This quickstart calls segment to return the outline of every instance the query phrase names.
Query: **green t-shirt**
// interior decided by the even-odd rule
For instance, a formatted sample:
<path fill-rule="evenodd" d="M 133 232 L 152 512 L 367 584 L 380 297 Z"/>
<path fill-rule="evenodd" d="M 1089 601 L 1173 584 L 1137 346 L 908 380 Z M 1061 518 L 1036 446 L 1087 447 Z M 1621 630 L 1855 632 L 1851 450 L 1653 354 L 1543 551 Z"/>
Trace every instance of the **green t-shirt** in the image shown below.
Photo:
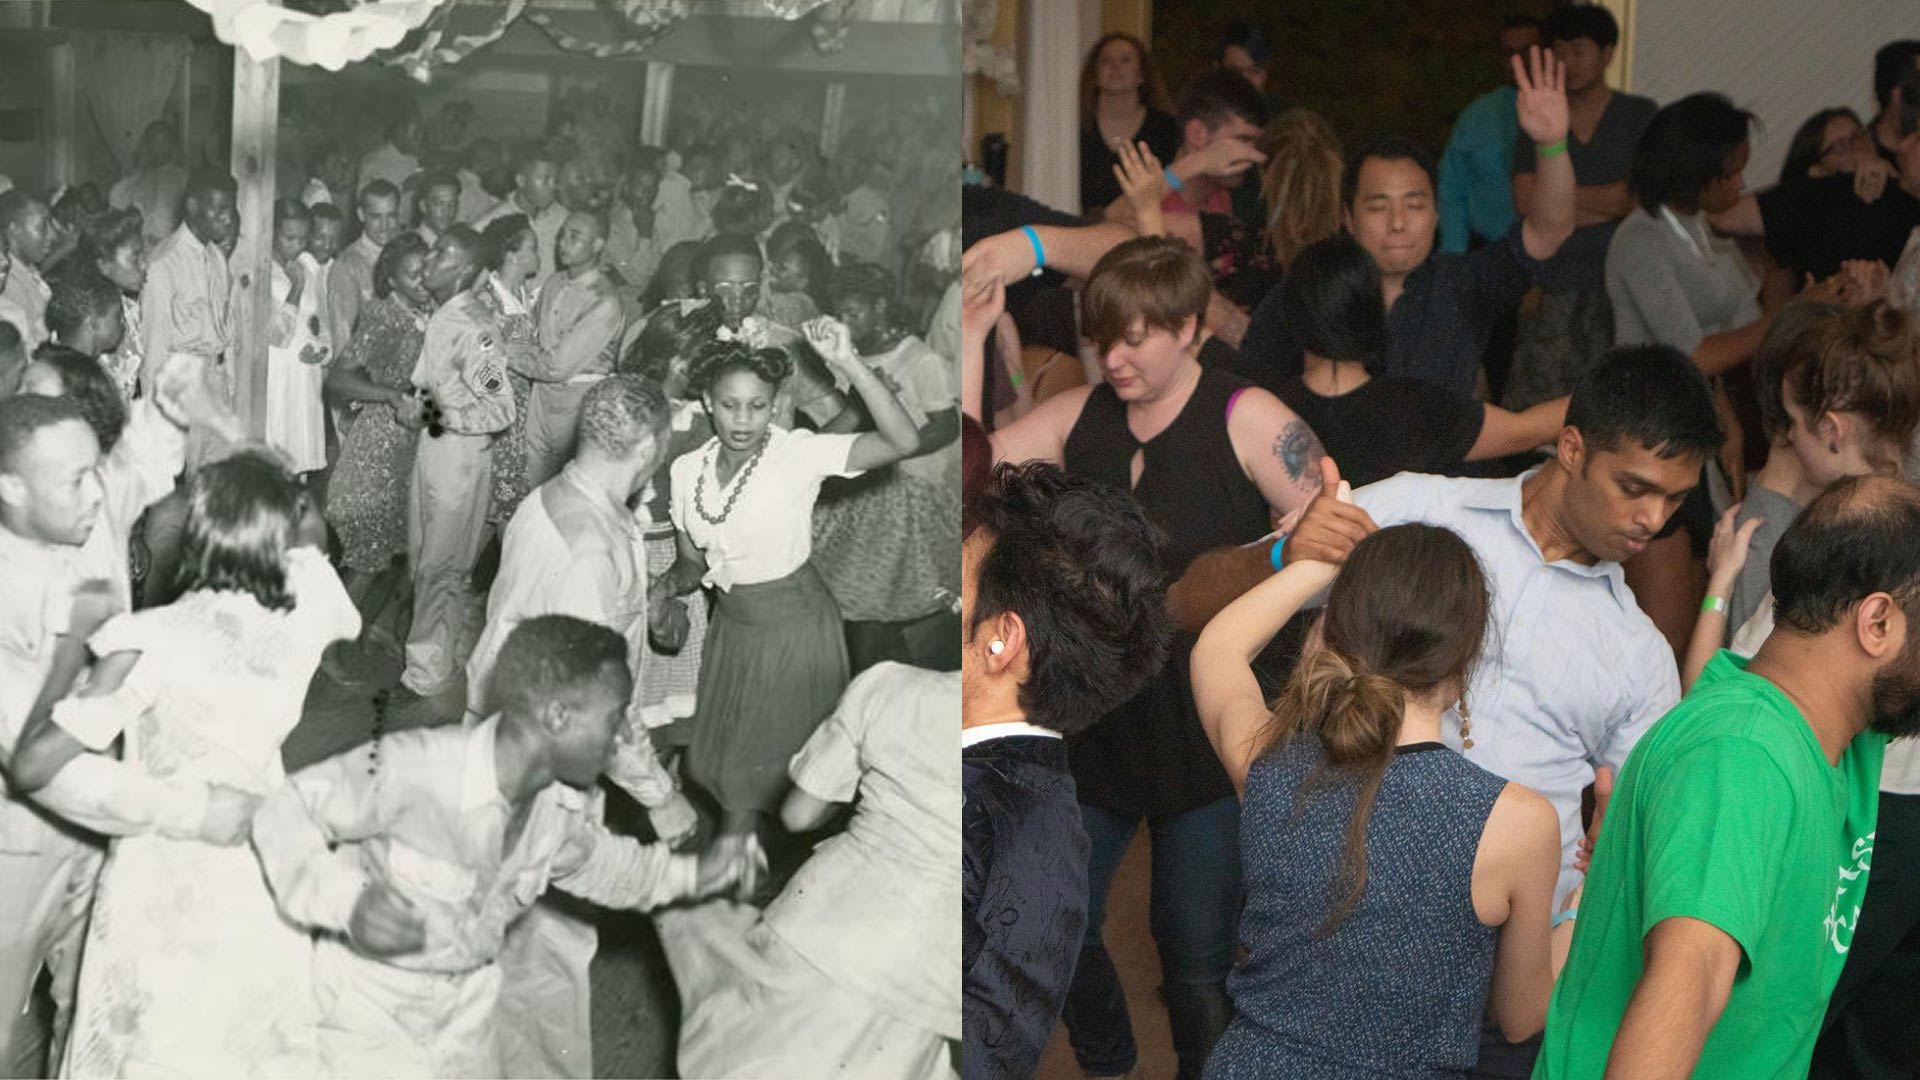
<path fill-rule="evenodd" d="M 1844 964 L 1865 892 L 1872 851 L 1884 737 L 1870 732 L 1855 738 L 1836 766 L 1830 766 L 1810 726 L 1777 686 L 1745 671 L 1745 661 L 1723 651 L 1706 667 L 1693 692 L 1649 730 L 1628 758 L 1609 809 L 1582 899 L 1569 961 L 1554 991 L 1534 1080 L 1600 1078 L 1627 1005 L 1642 973 L 1642 939 L 1659 921 L 1680 915 L 1708 922 L 1734 938 L 1744 950 L 1727 1006 L 1707 1039 L 1694 1076 L 1746 1080 L 1805 1077 L 1826 1006 Z"/>

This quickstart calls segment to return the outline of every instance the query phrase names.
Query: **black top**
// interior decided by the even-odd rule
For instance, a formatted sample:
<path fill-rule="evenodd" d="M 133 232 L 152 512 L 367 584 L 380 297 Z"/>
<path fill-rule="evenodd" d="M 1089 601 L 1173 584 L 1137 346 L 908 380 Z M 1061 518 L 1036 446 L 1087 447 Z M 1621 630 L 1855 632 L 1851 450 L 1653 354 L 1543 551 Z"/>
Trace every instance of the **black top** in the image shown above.
<path fill-rule="evenodd" d="M 963 748 L 963 1022 L 961 1068 L 966 1080 L 1030 1077 L 1035 1071 L 1061 1011 L 1081 945 L 1088 903 L 1086 876 L 1089 848 L 1062 740 L 1040 736 L 1006 736 Z"/>
<path fill-rule="evenodd" d="M 1485 406 L 1473 398 L 1456 395 L 1432 384 L 1409 379 L 1373 378 L 1356 389 L 1337 396 L 1320 396 L 1297 377 L 1282 383 L 1277 395 L 1307 423 L 1340 468 L 1341 478 L 1357 488 L 1407 471 L 1451 476 L 1477 440 L 1485 419 Z"/>
<path fill-rule="evenodd" d="M 1891 268 L 1897 264 L 1912 229 L 1920 224 L 1920 201 L 1900 187 L 1896 179 L 1888 183 L 1879 200 L 1866 204 L 1856 196 L 1850 174 L 1830 177 L 1812 178 L 1762 191 L 1757 198 L 1768 248 L 1776 260 L 1798 273 L 1824 278 L 1839 270 L 1841 262 L 1848 259 L 1878 259 Z"/>
<path fill-rule="evenodd" d="M 1494 332 L 1513 318 L 1523 297 L 1545 265 L 1526 254 L 1518 223 L 1505 237 L 1467 253 L 1434 253 L 1408 276 L 1402 295 L 1387 314 L 1387 351 L 1381 375 L 1437 382 L 1468 398 L 1476 395 L 1478 372 Z M 1255 383 L 1277 393 L 1283 382 L 1302 373 L 1305 354 L 1299 341 L 1284 324 L 1280 304 L 1281 286 L 1275 285 L 1253 311 L 1240 350 L 1240 365 L 1235 370 Z"/>
<path fill-rule="evenodd" d="M 1203 243 L 1203 256 L 1207 262 L 1215 288 L 1222 296 L 1241 307 L 1250 309 L 1264 298 L 1277 280 L 1263 235 L 1259 230 L 1248 226 L 1236 215 L 1202 211 L 1198 214 Z"/>
<path fill-rule="evenodd" d="M 1583 142 L 1569 135 L 1567 139 L 1567 156 L 1574 169 L 1576 183 L 1581 186 L 1603 186 L 1626 180 L 1638 145 L 1660 106 L 1649 97 L 1613 91 L 1590 140 Z M 1606 253 L 1619 219 L 1576 228 L 1544 269 L 1538 283 L 1552 291 L 1604 292 Z M 1535 173 L 1538 155 L 1531 137 L 1520 131 L 1513 158 L 1515 175 Z"/>
<path fill-rule="evenodd" d="M 1141 478 L 1131 491 L 1145 512 L 1168 536 L 1161 555 L 1170 580 L 1177 579 L 1198 554 L 1254 541 L 1271 531 L 1270 507 L 1240 464 L 1228 434 L 1227 411 L 1232 396 L 1248 384 L 1219 368 L 1204 368 L 1193 395 L 1174 421 L 1154 439 L 1141 444 L 1128 428 L 1125 404 L 1104 383 L 1092 391 L 1065 444 L 1064 464 L 1068 473 L 1128 491 L 1134 453 L 1145 453 Z M 1086 732 L 1068 740 L 1071 759 L 1081 801 L 1126 815 L 1157 816 L 1198 808 L 1234 792 L 1200 725 L 1187 674 L 1193 636 L 1177 634 L 1165 668 L 1135 697 Z"/>
<path fill-rule="evenodd" d="M 1124 194 L 1113 171 L 1119 162 L 1118 156 L 1105 142 L 1096 123 L 1083 128 L 1080 141 L 1080 192 L 1083 211 L 1091 218 L 1100 219 L 1109 205 Z M 1144 141 L 1163 164 L 1171 164 L 1181 145 L 1181 132 L 1175 119 L 1167 113 L 1149 108 L 1139 128 L 1128 141 L 1133 142 Z"/>

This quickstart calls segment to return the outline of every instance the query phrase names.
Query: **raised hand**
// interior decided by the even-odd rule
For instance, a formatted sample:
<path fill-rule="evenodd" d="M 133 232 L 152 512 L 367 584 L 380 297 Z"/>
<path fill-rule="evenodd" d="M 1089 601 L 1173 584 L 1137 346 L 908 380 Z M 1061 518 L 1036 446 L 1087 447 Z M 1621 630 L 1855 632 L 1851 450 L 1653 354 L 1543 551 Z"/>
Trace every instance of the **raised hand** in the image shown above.
<path fill-rule="evenodd" d="M 1162 231 L 1161 203 L 1169 189 L 1164 167 L 1144 141 L 1132 144 L 1122 141 L 1115 145 L 1119 160 L 1113 170 L 1124 194 L 1133 207 L 1142 235 L 1156 234 Z"/>
<path fill-rule="evenodd" d="M 1564 67 L 1550 51 L 1536 46 L 1530 48 L 1526 63 L 1517 54 L 1511 59 L 1517 88 L 1516 111 L 1519 126 L 1537 146 L 1548 146 L 1566 139 L 1570 125 L 1569 112 L 1564 83 Z"/>
<path fill-rule="evenodd" d="M 1320 460 L 1322 490 L 1307 506 L 1305 512 L 1287 540 L 1283 552 L 1283 559 L 1288 566 L 1305 559 L 1335 566 L 1341 565 L 1357 544 L 1377 530 L 1377 526 L 1365 510 L 1352 503 L 1350 489 L 1340 477 L 1337 466 L 1330 455 Z"/>
<path fill-rule="evenodd" d="M 1005 284 L 996 278 L 989 278 L 976 284 L 970 291 L 963 281 L 961 307 L 961 326 L 964 341 L 986 342 L 1005 307 Z"/>
<path fill-rule="evenodd" d="M 1584 874 L 1589 869 L 1592 857 L 1613 790 L 1614 776 L 1612 768 L 1603 766 L 1596 771 L 1593 783 L 1594 805 L 1588 828 L 1576 847 L 1575 868 Z"/>
<path fill-rule="evenodd" d="M 1741 505 L 1736 504 L 1723 513 L 1717 522 L 1709 545 L 1708 564 L 1710 576 L 1709 595 L 1723 596 L 1732 586 L 1748 559 L 1751 539 L 1761 523 L 1761 519 L 1756 517 L 1743 524 L 1736 524 Z"/>
<path fill-rule="evenodd" d="M 1204 175 L 1221 180 L 1230 180 L 1241 175 L 1251 168 L 1266 163 L 1267 156 L 1251 144 L 1240 139 L 1216 138 L 1194 155 L 1193 165 Z"/>
<path fill-rule="evenodd" d="M 1880 198 L 1891 175 L 1892 169 L 1885 159 L 1874 153 L 1857 159 L 1853 169 L 1854 190 L 1857 197 L 1864 203 L 1874 203 Z"/>
<path fill-rule="evenodd" d="M 1019 229 L 982 238 L 962 253 L 962 270 L 963 292 L 973 292 L 983 288 L 989 281 L 997 281 L 1005 285 L 1015 284 L 1036 271 L 1035 251 L 1028 239 Z"/>
<path fill-rule="evenodd" d="M 810 346 L 838 373 L 844 376 L 850 376 L 863 366 L 851 342 L 848 328 L 838 320 L 828 316 L 821 316 L 806 322 L 802 328 L 803 335 Z"/>
<path fill-rule="evenodd" d="M 377 881 L 369 884 L 356 901 L 348 927 L 349 940 L 358 952 L 375 957 L 393 956 L 420 950 L 425 944 L 425 921 L 411 901 L 385 883 Z"/>

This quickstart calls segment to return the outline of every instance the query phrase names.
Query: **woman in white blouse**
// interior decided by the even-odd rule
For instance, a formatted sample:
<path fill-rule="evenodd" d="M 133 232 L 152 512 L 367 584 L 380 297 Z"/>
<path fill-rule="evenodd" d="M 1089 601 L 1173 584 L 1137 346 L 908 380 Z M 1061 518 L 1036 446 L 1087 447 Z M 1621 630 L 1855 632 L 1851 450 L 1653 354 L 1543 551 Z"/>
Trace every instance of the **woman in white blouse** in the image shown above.
<path fill-rule="evenodd" d="M 849 671 L 840 613 L 812 563 L 811 517 L 821 483 L 828 476 L 851 476 L 901 460 L 918 449 L 918 429 L 895 395 L 853 352 L 845 326 L 823 318 L 805 326 L 807 341 L 865 402 L 878 430 L 859 434 L 818 434 L 772 424 L 776 392 L 791 370 L 786 352 L 722 340 L 704 345 L 690 364 L 690 380 L 700 390 L 716 436 L 672 463 L 670 473 L 678 558 L 652 586 L 653 603 L 667 603 L 706 584 L 716 591 L 703 651 L 687 774 L 716 798 L 724 813 L 722 832 L 742 844 L 765 816 L 777 811 L 787 788 L 787 764 L 846 690 Z"/>
<path fill-rule="evenodd" d="M 306 208 L 296 200 L 282 199 L 274 204 L 274 230 L 270 268 L 273 310 L 267 354 L 267 395 L 265 431 L 268 442 L 289 456 L 294 473 L 305 474 L 327 467 L 322 393 L 330 348 L 319 316 L 318 265 L 305 251 L 311 223 Z"/>

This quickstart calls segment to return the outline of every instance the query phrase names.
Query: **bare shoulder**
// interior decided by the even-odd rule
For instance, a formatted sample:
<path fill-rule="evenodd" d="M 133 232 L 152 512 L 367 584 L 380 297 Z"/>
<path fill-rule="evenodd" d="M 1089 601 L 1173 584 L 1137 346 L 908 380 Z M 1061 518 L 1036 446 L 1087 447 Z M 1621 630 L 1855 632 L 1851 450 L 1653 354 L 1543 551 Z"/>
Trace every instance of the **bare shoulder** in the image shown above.
<path fill-rule="evenodd" d="M 1508 782 L 1496 800 L 1483 835 L 1483 845 L 1490 844 L 1501 854 L 1512 857 L 1526 858 L 1541 850 L 1558 851 L 1561 846 L 1559 815 L 1547 799 L 1521 784 Z"/>

